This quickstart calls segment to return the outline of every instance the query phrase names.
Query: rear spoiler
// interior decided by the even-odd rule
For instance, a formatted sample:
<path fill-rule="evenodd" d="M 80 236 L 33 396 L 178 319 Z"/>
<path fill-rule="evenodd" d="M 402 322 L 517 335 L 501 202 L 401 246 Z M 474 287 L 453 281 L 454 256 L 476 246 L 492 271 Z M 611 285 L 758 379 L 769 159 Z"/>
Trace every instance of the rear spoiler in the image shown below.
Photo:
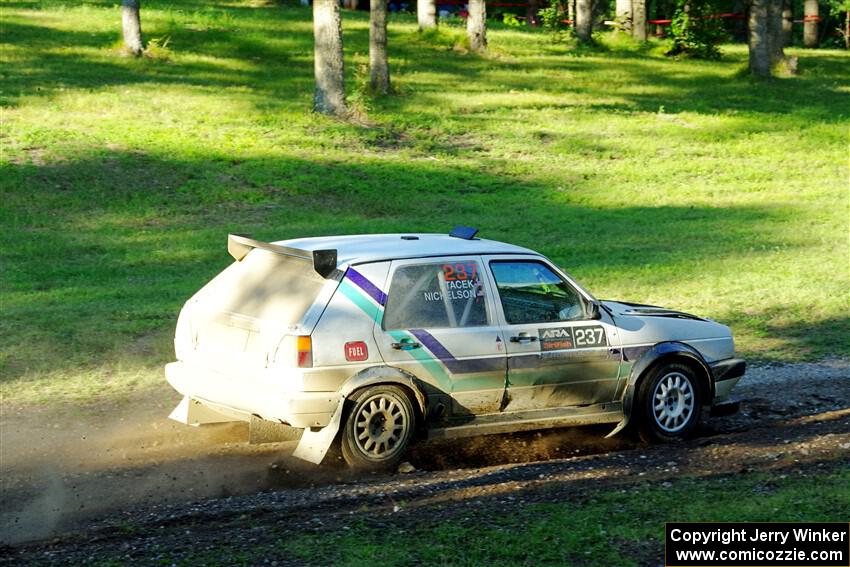
<path fill-rule="evenodd" d="M 246 235 L 234 234 L 228 234 L 228 252 L 236 261 L 240 261 L 254 248 L 266 250 L 271 252 L 312 262 L 314 270 L 324 278 L 329 277 L 335 270 L 337 266 L 337 250 L 333 249 L 308 251 L 264 242 L 253 239 Z"/>

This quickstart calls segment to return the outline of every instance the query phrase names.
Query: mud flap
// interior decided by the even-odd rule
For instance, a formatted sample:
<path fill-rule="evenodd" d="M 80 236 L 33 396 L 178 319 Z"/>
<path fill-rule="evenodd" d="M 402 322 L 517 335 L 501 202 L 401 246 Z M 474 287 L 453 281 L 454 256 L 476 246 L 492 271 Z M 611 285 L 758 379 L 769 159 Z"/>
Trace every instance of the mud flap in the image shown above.
<path fill-rule="evenodd" d="M 341 397 L 328 425 L 316 431 L 309 429 L 305 429 L 300 441 L 293 454 L 294 457 L 319 465 L 330 448 L 339 430 L 345 400 Z"/>
<path fill-rule="evenodd" d="M 187 396 L 184 397 L 171 413 L 168 418 L 187 425 L 196 426 L 204 424 L 234 422 L 234 418 L 218 412 Z"/>
<path fill-rule="evenodd" d="M 620 432 L 626 427 L 628 423 L 628 418 L 623 418 L 625 419 L 621 420 L 613 430 L 604 437 L 606 438 L 610 438 L 614 436 Z"/>

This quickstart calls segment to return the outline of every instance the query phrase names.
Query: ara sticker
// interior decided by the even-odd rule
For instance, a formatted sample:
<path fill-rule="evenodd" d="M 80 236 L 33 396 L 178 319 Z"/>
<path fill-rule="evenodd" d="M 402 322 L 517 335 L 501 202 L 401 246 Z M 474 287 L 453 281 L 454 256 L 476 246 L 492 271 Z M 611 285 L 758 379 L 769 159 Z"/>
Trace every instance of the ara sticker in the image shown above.
<path fill-rule="evenodd" d="M 573 349 L 576 348 L 590 348 L 603 346 L 607 346 L 607 339 L 604 328 L 598 325 L 593 326 L 566 327 L 539 329 L 541 351 Z"/>
<path fill-rule="evenodd" d="M 366 343 L 362 341 L 357 341 L 353 342 L 348 342 L 344 344 L 345 357 L 347 361 L 360 362 L 368 359 L 368 349 Z"/>

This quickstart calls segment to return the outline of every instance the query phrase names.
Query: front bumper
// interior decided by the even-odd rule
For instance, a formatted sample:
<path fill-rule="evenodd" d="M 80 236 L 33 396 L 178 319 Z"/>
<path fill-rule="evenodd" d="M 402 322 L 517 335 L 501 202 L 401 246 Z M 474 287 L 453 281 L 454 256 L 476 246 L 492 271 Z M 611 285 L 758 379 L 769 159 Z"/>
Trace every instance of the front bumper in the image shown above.
<path fill-rule="evenodd" d="M 173 388 L 183 395 L 211 408 L 229 410 L 224 412 L 241 415 L 255 415 L 267 420 L 281 422 L 297 428 L 323 427 L 328 424 L 341 399 L 337 392 L 308 392 L 288 390 L 286 385 L 291 382 L 277 372 L 262 371 L 254 373 L 247 372 L 237 377 L 228 375 L 205 367 L 180 361 L 167 364 L 165 368 L 166 378 Z"/>
<path fill-rule="evenodd" d="M 711 370 L 714 383 L 714 404 L 718 405 L 726 400 L 735 386 L 745 374 L 746 370 L 746 363 L 743 359 L 731 358 L 709 364 Z"/>

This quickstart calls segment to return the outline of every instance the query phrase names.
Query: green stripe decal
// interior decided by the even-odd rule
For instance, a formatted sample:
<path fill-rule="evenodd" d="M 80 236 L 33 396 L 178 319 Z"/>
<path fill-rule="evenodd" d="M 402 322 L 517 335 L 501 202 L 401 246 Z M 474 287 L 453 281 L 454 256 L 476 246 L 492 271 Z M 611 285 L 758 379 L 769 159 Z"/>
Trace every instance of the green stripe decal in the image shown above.
<path fill-rule="evenodd" d="M 430 373 L 437 381 L 444 391 L 449 392 L 452 390 L 452 381 L 445 369 L 437 360 L 422 349 L 413 349 L 404 351 L 422 365 L 426 371 Z M 397 342 L 405 338 L 416 340 L 416 337 L 405 331 L 397 330 L 399 331 L 388 331 L 387 334 L 393 338 Z"/>
<path fill-rule="evenodd" d="M 366 297 L 355 287 L 344 280 L 339 286 L 339 290 L 350 300 L 376 322 L 380 322 L 382 317 L 382 310 Z"/>
<path fill-rule="evenodd" d="M 405 352 L 422 365 L 425 370 L 435 378 L 444 391 L 450 392 L 452 388 L 452 381 L 449 375 L 440 362 L 423 349 L 412 349 Z M 338 288 L 341 293 L 351 301 L 368 316 L 379 324 L 383 314 L 383 309 L 377 305 L 361 291 L 344 279 Z M 397 342 L 404 338 L 408 338 L 418 342 L 415 336 L 403 330 L 386 332 Z"/>

